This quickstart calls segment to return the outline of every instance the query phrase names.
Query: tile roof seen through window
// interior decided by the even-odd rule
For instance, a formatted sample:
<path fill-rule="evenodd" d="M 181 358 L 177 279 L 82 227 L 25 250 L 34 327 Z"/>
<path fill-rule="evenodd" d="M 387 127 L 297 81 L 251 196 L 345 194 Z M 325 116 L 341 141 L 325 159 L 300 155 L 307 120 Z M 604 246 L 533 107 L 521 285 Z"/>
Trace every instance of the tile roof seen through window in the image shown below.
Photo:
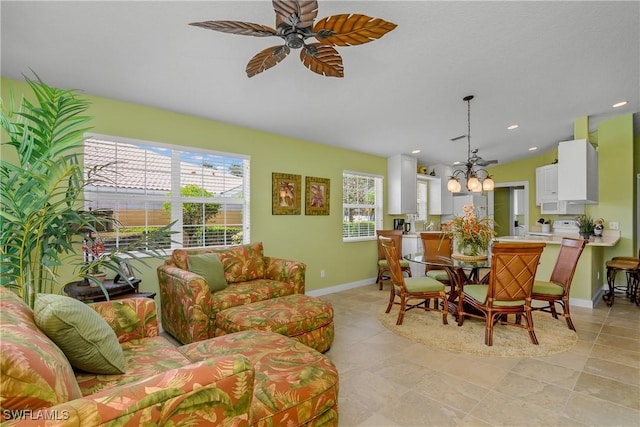
<path fill-rule="evenodd" d="M 99 175 L 105 178 L 95 185 L 103 188 L 114 187 L 120 189 L 143 190 L 158 192 L 171 192 L 172 150 L 92 138 L 85 141 L 84 156 L 85 171 L 102 165 L 109 164 Z M 242 172 L 242 159 L 238 159 L 210 154 L 180 152 L 180 186 L 195 185 L 219 197 L 235 197 L 242 192 L 243 177 L 230 173 L 230 168 Z"/>

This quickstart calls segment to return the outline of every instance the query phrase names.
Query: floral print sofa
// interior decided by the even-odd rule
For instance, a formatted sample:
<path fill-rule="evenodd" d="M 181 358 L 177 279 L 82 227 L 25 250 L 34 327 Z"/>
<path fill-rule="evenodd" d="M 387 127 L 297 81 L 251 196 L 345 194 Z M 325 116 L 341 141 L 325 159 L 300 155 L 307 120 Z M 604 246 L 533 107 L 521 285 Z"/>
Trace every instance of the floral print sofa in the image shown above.
<path fill-rule="evenodd" d="M 215 319 L 217 313 L 228 308 L 295 294 L 304 294 L 306 267 L 305 263 L 264 256 L 262 242 L 256 242 L 251 244 L 234 246 L 226 248 L 202 249 L 176 249 L 165 263 L 157 268 L 159 283 L 161 307 L 161 321 L 164 330 L 184 344 L 215 337 Z M 189 270 L 188 256 L 213 252 L 217 254 L 222 264 L 227 285 L 224 289 L 212 291 L 204 277 Z"/>
<path fill-rule="evenodd" d="M 105 320 L 115 333 L 124 353 L 125 373 L 116 375 L 92 374 L 73 370 L 63 351 L 37 327 L 33 311 L 11 291 L 0 286 L 1 375 L 0 380 L 0 425 L 30 425 L 83 426 L 196 425 L 271 426 L 282 425 L 333 426 L 338 425 L 338 373 L 332 362 L 324 355 L 294 340 L 276 333 L 261 331 L 242 332 L 178 347 L 159 335 L 154 300 L 145 298 L 133 298 L 89 304 Z"/>

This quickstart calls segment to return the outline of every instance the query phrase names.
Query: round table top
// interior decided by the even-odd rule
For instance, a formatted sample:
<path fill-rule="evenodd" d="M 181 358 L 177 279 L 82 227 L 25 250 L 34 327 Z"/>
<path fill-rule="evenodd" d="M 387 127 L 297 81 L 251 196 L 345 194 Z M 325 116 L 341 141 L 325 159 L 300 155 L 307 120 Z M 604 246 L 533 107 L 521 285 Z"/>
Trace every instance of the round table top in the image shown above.
<path fill-rule="evenodd" d="M 460 268 L 466 270 L 470 270 L 482 268 L 490 268 L 491 265 L 490 260 L 474 261 L 464 261 L 449 257 L 438 256 L 430 257 L 426 257 L 422 252 L 406 254 L 403 258 L 409 261 L 427 265 Z"/>

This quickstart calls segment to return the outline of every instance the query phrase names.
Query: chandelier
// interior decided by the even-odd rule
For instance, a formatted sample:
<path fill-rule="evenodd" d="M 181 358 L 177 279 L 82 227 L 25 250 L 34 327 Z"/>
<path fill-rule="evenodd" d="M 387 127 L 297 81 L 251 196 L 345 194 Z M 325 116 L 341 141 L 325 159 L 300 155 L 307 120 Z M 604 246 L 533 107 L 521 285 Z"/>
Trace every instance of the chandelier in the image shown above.
<path fill-rule="evenodd" d="M 474 170 L 475 163 L 471 156 L 470 129 L 470 102 L 475 96 L 469 95 L 462 99 L 468 103 L 468 130 L 467 134 L 468 152 L 468 157 L 465 165 L 467 169 L 460 169 L 454 170 L 448 181 L 447 187 L 449 191 L 455 193 L 461 191 L 460 178 L 464 178 L 466 183 L 466 189 L 472 192 L 493 191 L 495 184 L 491 176 L 485 169 L 476 167 Z"/>

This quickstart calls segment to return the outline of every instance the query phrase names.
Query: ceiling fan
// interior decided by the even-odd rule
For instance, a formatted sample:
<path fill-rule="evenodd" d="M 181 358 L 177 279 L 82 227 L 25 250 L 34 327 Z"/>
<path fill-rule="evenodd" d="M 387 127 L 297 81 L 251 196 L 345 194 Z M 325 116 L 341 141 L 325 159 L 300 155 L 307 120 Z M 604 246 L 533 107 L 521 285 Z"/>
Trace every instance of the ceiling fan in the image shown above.
<path fill-rule="evenodd" d="M 473 149 L 471 152 L 471 156 L 470 156 L 468 161 L 474 165 L 479 165 L 477 166 L 485 167 L 491 164 L 497 164 L 499 160 L 492 159 L 494 160 L 486 160 L 481 157 L 476 153 L 478 153 L 478 149 Z"/>
<path fill-rule="evenodd" d="M 301 61 L 310 70 L 323 76 L 344 77 L 344 72 L 341 55 L 331 46 L 349 46 L 363 44 L 380 38 L 394 29 L 397 25 L 378 18 L 374 18 L 360 14 L 340 14 L 323 18 L 314 24 L 318 11 L 317 0 L 271 0 L 276 16 L 276 29 L 264 25 L 238 21 L 207 21 L 190 23 L 189 25 L 227 33 L 260 37 L 278 36 L 284 40 L 284 44 L 266 48 L 254 56 L 247 65 L 246 72 L 249 78 L 276 65 L 288 55 L 291 49 L 301 49 L 300 56 Z M 307 39 L 314 37 L 318 42 L 306 43 Z"/>

